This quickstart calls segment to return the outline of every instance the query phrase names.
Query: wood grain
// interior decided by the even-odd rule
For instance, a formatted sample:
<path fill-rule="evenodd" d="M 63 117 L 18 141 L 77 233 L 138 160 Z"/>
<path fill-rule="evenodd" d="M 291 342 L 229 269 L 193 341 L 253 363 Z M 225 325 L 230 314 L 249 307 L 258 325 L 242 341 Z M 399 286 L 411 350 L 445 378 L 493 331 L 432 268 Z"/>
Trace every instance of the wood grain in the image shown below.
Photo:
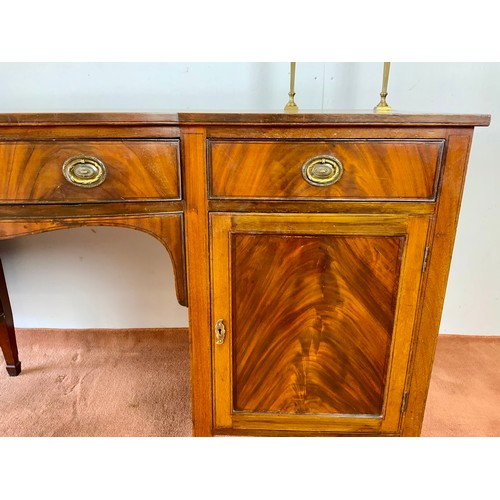
<path fill-rule="evenodd" d="M 289 213 L 293 214 L 306 213 L 349 213 L 410 214 L 432 215 L 434 212 L 435 202 L 403 201 L 392 201 L 388 202 L 380 201 L 346 201 L 314 200 L 304 199 L 295 201 L 281 200 L 209 200 L 208 206 L 210 212 L 216 212 L 269 213 Z"/>
<path fill-rule="evenodd" d="M 354 139 L 352 140 L 375 139 L 383 140 L 394 139 L 408 140 L 410 139 L 425 140 L 434 139 L 441 140 L 447 136 L 447 129 L 439 127 L 429 127 L 423 131 L 422 127 L 412 126 L 398 127 L 383 125 L 375 127 L 367 125 L 358 124 L 354 126 L 344 126 L 331 123 L 317 124 L 295 124 L 294 126 L 274 124 L 263 125 L 231 126 L 214 123 L 207 127 L 207 138 L 211 140 L 219 140 L 223 141 L 237 139 L 244 141 L 253 140 L 312 140 L 316 139 L 322 140 Z"/>
<path fill-rule="evenodd" d="M 232 239 L 233 313 L 233 339 L 234 410 L 297 413 L 382 414 L 388 357 L 391 343 L 403 238 L 339 236 L 294 236 L 235 234 Z"/>
<path fill-rule="evenodd" d="M 250 112 L 178 112 L 179 123 L 188 123 L 200 125 L 220 124 L 233 125 L 280 124 L 288 126 L 295 125 L 306 125 L 311 126 L 325 124 L 343 126 L 361 125 L 374 127 L 379 126 L 397 126 L 402 128 L 412 126 L 488 126 L 490 122 L 490 115 L 478 114 L 446 114 L 430 113 L 426 114 L 400 113 L 379 113 L 354 111 L 350 112 L 337 112 L 327 110 L 323 111 L 300 112 L 291 114 L 282 111 Z"/>
<path fill-rule="evenodd" d="M 251 429 L 264 433 L 273 429 L 277 432 L 383 433 L 388 435 L 399 431 L 405 377 L 408 364 L 429 218 L 399 215 L 318 214 L 213 214 L 211 218 L 212 238 L 212 318 L 226 320 L 227 341 L 214 347 L 215 429 L 246 434 Z"/>
<path fill-rule="evenodd" d="M 0 126 L 33 124 L 38 125 L 47 125 L 54 124 L 70 126 L 85 124 L 97 125 L 102 124 L 109 124 L 126 126 L 145 125 L 169 125 L 184 124 L 188 126 L 216 124 L 223 124 L 236 126 L 243 124 L 280 124 L 288 126 L 292 124 L 307 125 L 336 124 L 340 126 L 360 124 L 366 126 L 389 125 L 405 127 L 410 126 L 487 126 L 490 122 L 490 115 L 480 114 L 399 113 L 394 112 L 387 114 L 368 112 L 363 113 L 358 110 L 339 112 L 326 110 L 320 111 L 301 112 L 294 114 L 286 113 L 282 111 L 241 112 L 199 111 L 172 113 L 142 113 L 138 112 L 134 113 L 127 112 L 119 113 L 99 113 L 95 112 L 85 113 L 62 112 L 58 113 L 0 113 Z"/>
<path fill-rule="evenodd" d="M 179 301 L 186 305 L 188 277 L 194 434 L 200 436 L 225 433 L 264 435 L 419 435 L 424 409 L 473 129 L 490 123 L 489 115 L 338 113 L 325 111 L 291 115 L 281 112 L 247 113 L 48 113 L 0 114 L 0 239 L 85 225 L 123 226 L 149 232 L 163 243 L 172 257 Z M 87 190 L 72 186 L 61 176 L 62 163 L 70 156 L 84 153 L 101 158 L 110 170 L 103 186 Z M 327 188 L 312 187 L 302 177 L 301 166 L 307 159 L 320 154 L 334 155 L 343 162 L 345 171 L 339 183 Z M 227 339 L 223 345 L 213 344 L 213 325 L 220 317 L 226 321 Z M 13 360 L 15 338 L 4 329 L 0 339 L 9 359 Z M 425 246 L 431 247 L 426 273 L 421 274 Z"/>
<path fill-rule="evenodd" d="M 185 232 L 188 280 L 188 291 L 190 300 L 189 315 L 192 402 L 193 420 L 193 432 L 195 436 L 211 436 L 213 431 L 213 408 L 211 342 L 209 247 L 206 170 L 206 137 L 204 128 L 184 128 L 182 137 L 186 206 L 185 214 L 186 220 Z"/>
<path fill-rule="evenodd" d="M 346 141 L 254 141 L 211 141 L 209 145 L 211 198 L 229 198 L 310 199 L 410 199 L 431 200 L 435 199 L 440 164 L 444 141 L 384 141 L 380 140 Z M 308 160 L 320 155 L 333 156 L 343 163 L 344 172 L 339 181 L 330 186 L 313 186 L 303 178 L 302 167 Z"/>
<path fill-rule="evenodd" d="M 47 112 L 43 113 L 0 113 L 0 126 L 28 126 L 26 125 L 45 126 L 54 125 L 68 127 L 87 125 L 100 126 L 104 125 L 106 127 L 117 125 L 126 127 L 160 125 L 164 127 L 170 125 L 175 125 L 179 122 L 177 113 L 155 113 L 151 112 L 147 113 L 107 112 Z"/>
<path fill-rule="evenodd" d="M 5 141 L 0 143 L 1 172 L 0 179 L 0 202 L 49 202 L 84 203 L 98 201 L 115 201 L 149 199 L 180 199 L 179 142 L 175 140 L 165 141 L 131 141 Z M 65 179 L 62 172 L 62 166 L 66 160 L 80 154 L 98 158 L 106 165 L 107 177 L 102 185 L 87 189 L 72 184 Z"/>
<path fill-rule="evenodd" d="M 408 378 L 409 397 L 407 410 L 404 416 L 403 427 L 403 436 L 420 436 L 437 341 L 454 243 L 472 138 L 473 130 L 469 130 L 450 130 L 450 134 L 441 190 L 431 233 L 432 243 L 425 277 L 426 281 L 422 294 L 420 315 L 413 353 L 413 366 Z"/>

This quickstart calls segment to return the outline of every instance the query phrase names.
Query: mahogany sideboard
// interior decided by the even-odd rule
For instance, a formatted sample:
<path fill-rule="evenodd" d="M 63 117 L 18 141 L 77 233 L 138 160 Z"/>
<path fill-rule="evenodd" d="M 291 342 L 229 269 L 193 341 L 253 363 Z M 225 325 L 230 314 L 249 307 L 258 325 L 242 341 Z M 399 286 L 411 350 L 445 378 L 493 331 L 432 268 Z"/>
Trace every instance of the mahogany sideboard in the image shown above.
<path fill-rule="evenodd" d="M 147 232 L 163 242 L 173 263 L 178 301 L 189 308 L 190 348 L 194 434 L 307 435 L 370 435 L 415 436 L 420 434 L 474 126 L 488 126 L 489 115 L 430 115 L 322 112 L 289 114 L 278 113 L 178 113 L 0 114 L 0 239 L 86 225 L 123 226 Z M 0 342 L 10 376 L 21 372 L 5 278 L 0 271 Z"/>

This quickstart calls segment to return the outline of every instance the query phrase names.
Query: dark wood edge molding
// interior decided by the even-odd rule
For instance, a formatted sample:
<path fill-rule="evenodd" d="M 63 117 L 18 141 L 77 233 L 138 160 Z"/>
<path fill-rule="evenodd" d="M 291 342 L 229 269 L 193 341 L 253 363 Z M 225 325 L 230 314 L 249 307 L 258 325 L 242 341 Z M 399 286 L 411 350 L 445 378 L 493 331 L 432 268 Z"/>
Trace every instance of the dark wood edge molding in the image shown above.
<path fill-rule="evenodd" d="M 109 127 L 116 126 L 165 126 L 223 124 L 234 125 L 328 125 L 347 126 L 354 125 L 373 126 L 382 125 L 413 126 L 489 126 L 491 118 L 488 114 L 423 114 L 401 113 L 380 114 L 363 111 L 343 112 L 321 111 L 308 111 L 291 114 L 277 111 L 259 112 L 246 112 L 219 112 L 137 113 L 126 112 L 76 113 L 0 113 L 0 126 L 48 126 L 58 124 L 67 126 L 96 125 Z"/>

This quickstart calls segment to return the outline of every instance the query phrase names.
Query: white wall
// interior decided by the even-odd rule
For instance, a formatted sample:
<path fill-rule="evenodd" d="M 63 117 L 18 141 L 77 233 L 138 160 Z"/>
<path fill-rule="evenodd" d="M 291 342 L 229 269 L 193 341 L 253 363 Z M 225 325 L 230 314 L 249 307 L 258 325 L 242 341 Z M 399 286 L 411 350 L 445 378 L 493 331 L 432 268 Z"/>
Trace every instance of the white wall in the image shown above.
<path fill-rule="evenodd" d="M 159 241 L 140 232 L 115 228 L 82 228 L 26 237 L 0 242 L 0 252 L 9 286 L 16 325 L 22 327 L 101 328 L 187 326 L 187 310 L 176 303 L 171 265 Z M 450 113 L 492 113 L 492 126 L 476 129 L 441 329 L 445 333 L 500 335 L 499 204 L 500 170 L 497 166 L 500 156 L 500 129 L 497 118 L 500 113 L 500 63 L 392 63 L 388 101 L 396 111 Z M 0 112 L 85 111 L 281 110 L 287 100 L 289 79 L 287 63 L 2 63 L 0 67 Z M 378 102 L 382 64 L 371 63 L 297 63 L 296 101 L 301 109 L 322 110 L 370 109 Z"/>

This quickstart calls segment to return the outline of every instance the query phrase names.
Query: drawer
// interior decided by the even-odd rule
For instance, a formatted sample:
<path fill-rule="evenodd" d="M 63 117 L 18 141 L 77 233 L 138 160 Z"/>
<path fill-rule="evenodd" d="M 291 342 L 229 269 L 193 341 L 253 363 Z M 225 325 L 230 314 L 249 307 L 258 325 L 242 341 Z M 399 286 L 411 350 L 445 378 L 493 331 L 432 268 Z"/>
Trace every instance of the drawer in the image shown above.
<path fill-rule="evenodd" d="M 367 139 L 326 141 L 298 140 L 266 141 L 214 140 L 209 142 L 210 197 L 214 199 L 228 199 L 232 198 L 249 199 L 261 198 L 268 199 L 349 199 L 414 200 L 431 201 L 435 200 L 445 140 L 389 140 Z"/>
<path fill-rule="evenodd" d="M 69 141 L 60 140 L 56 141 L 0 141 L 0 203 L 19 202 L 27 203 L 34 202 L 75 203 L 159 199 L 177 200 L 181 198 L 180 179 L 179 140 L 101 140 Z"/>

